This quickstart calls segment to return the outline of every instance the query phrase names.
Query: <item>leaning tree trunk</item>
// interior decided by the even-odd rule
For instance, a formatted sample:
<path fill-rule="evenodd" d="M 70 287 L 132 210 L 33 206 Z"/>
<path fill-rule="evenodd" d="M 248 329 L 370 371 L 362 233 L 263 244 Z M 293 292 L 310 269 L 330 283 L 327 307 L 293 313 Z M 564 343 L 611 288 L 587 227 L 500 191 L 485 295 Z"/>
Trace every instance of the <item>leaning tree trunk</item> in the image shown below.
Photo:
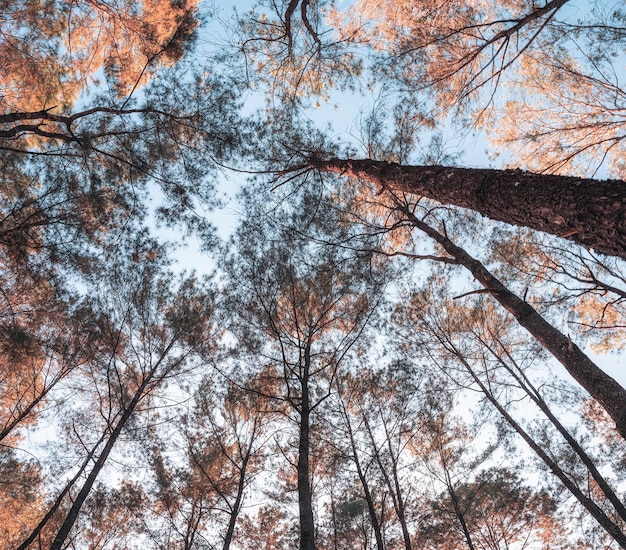
<path fill-rule="evenodd" d="M 491 219 L 534 229 L 569 239 L 588 248 L 605 254 L 626 258 L 626 182 L 618 180 L 600 180 L 532 173 L 519 170 L 503 170 L 433 166 L 409 166 L 369 160 L 336 159 L 322 160 L 312 158 L 306 167 L 366 180 L 390 190 L 423 196 L 441 203 L 471 209 Z"/>
<path fill-rule="evenodd" d="M 365 499 L 371 524 L 374 532 L 376 543 L 376 550 L 384 550 L 384 545 L 381 530 L 369 484 L 362 467 L 348 412 L 341 395 L 341 390 L 338 391 L 341 397 L 341 410 L 348 433 L 352 454 L 351 458 L 354 463 L 363 491 L 363 495 Z"/>
<path fill-rule="evenodd" d="M 418 218 L 410 210 L 402 209 L 410 223 L 436 241 L 460 265 L 466 268 L 493 298 L 515 317 L 520 326 L 524 328 L 550 353 L 563 365 L 568 372 L 593 398 L 599 402 L 614 421 L 617 429 L 624 439 L 626 439 L 626 389 L 601 369 L 569 338 L 548 322 L 528 303 L 517 296 L 500 281 L 479 261 L 471 256 L 467 251 L 453 243 L 449 238 Z"/>
<path fill-rule="evenodd" d="M 459 361 L 466 369 L 485 396 L 494 406 L 511 426 L 533 450 L 571 493 L 590 514 L 622 548 L 626 549 L 626 535 L 621 529 L 587 493 L 584 489 L 579 486 L 572 477 L 557 464 L 553 459 L 533 438 L 520 424 L 516 422 L 506 409 L 477 375 L 463 355 L 453 347 L 452 351 Z"/>
<path fill-rule="evenodd" d="M 151 373 L 136 391 L 132 399 L 124 411 L 120 419 L 111 433 L 101 453 L 75 499 L 62 524 L 49 550 L 60 550 L 62 549 L 69 534 L 77 519 L 83 504 L 90 493 L 112 450 L 128 421 L 134 413 L 137 405 L 143 396 L 146 388 L 150 381 L 153 373 Z"/>
<path fill-rule="evenodd" d="M 137 406 L 148 390 L 149 385 L 154 384 L 157 371 L 168 355 L 177 341 L 173 339 L 164 349 L 150 371 L 145 376 L 141 384 L 135 391 L 129 403 L 123 408 L 123 412 L 117 423 L 111 432 L 101 453 L 75 499 L 62 524 L 49 550 L 61 550 L 64 546 L 69 534 L 77 519 L 83 505 L 90 493 L 98 477 L 105 465 L 109 455 L 129 420 L 135 412 Z M 172 364 L 168 366 L 168 370 L 174 369 L 182 360 L 182 356 Z"/>
<path fill-rule="evenodd" d="M 230 510 L 230 516 L 227 531 L 222 548 L 222 550 L 229 550 L 234 534 L 236 523 L 242 504 L 246 483 L 247 469 L 249 461 L 252 455 L 252 448 L 253 442 L 251 442 L 247 449 L 241 466 L 239 472 L 236 498 Z"/>

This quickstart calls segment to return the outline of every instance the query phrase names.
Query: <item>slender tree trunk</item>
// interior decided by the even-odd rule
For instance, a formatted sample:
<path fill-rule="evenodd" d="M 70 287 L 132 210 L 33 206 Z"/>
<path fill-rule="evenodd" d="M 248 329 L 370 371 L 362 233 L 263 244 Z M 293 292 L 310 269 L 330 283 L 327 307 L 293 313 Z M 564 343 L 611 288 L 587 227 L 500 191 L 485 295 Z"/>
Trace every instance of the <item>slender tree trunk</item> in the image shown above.
<path fill-rule="evenodd" d="M 243 497 L 245 486 L 248 462 L 252 453 L 252 441 L 247 449 L 239 473 L 237 492 L 235 500 L 232 506 L 227 531 L 222 549 L 225 550 L 229 550 L 232 540 L 237 520 Z"/>
<path fill-rule="evenodd" d="M 302 388 L 300 414 L 300 422 L 297 470 L 298 495 L 299 499 L 300 535 L 300 550 L 315 550 L 315 537 L 314 520 L 312 506 L 312 495 L 310 477 L 309 457 L 310 453 L 310 398 L 309 391 L 310 361 L 310 347 L 308 344 L 305 350 L 301 384 Z"/>
<path fill-rule="evenodd" d="M 120 419 L 111 433 L 104 447 L 72 505 L 49 550 L 61 550 L 72 528 L 78 517 L 81 508 L 90 493 L 97 478 L 104 466 L 113 447 L 126 424 L 132 415 L 146 388 L 152 376 L 148 376 L 137 390 L 134 395 L 131 401 L 125 409 Z"/>
<path fill-rule="evenodd" d="M 455 514 L 460 524 L 467 544 L 468 550 L 475 550 L 470 531 L 465 518 L 465 515 L 462 510 L 454 487 L 443 451 L 440 445 L 439 447 L 441 464 L 444 470 L 448 492 L 453 504 Z"/>
<path fill-rule="evenodd" d="M 351 423 L 343 402 L 341 400 L 341 406 L 344 419 L 348 432 L 352 453 L 352 459 L 356 467 L 358 476 L 362 486 L 366 503 L 368 508 L 368 512 L 376 540 L 376 546 L 377 550 L 384 550 L 383 540 L 381 531 L 373 500 L 367 479 L 364 472 L 360 461 Z"/>
<path fill-rule="evenodd" d="M 399 478 L 398 475 L 398 466 L 387 425 L 381 410 L 381 417 L 384 428 L 387 447 L 389 453 L 392 466 L 392 473 L 395 490 L 397 497 L 398 516 L 400 521 L 406 550 L 411 550 L 412 546 L 408 527 L 406 519 L 406 509 Z"/>
<path fill-rule="evenodd" d="M 615 493 L 597 468 L 593 461 L 580 444 L 554 414 L 540 394 L 536 387 L 532 384 L 525 374 L 522 369 L 517 366 L 509 355 L 509 359 L 515 366 L 515 370 L 502 359 L 490 346 L 483 342 L 486 347 L 497 359 L 500 365 L 510 373 L 524 391 L 539 408 L 563 437 L 585 465 L 599 488 L 613 506 L 623 521 L 626 521 L 626 506 Z M 504 345 L 500 342 L 501 348 L 505 349 Z"/>
<path fill-rule="evenodd" d="M 405 515 L 405 510 L 404 503 L 400 489 L 399 484 L 393 482 L 388 473 L 377 446 L 374 435 L 371 429 L 364 412 L 363 418 L 370 440 L 375 459 L 377 463 L 382 476 L 389 491 L 397 518 L 400 523 L 405 550 L 412 550 L 411 542 Z M 397 481 L 397 478 L 395 470 L 396 466 L 396 462 L 391 455 L 393 475 Z M 388 437 L 388 433 L 386 433 L 386 440 Z"/>
<path fill-rule="evenodd" d="M 194 547 L 194 542 L 202 516 L 202 505 L 199 506 L 200 510 L 198 510 L 198 505 L 195 499 L 192 503 L 192 508 L 190 517 L 186 525 L 186 530 L 184 538 L 184 550 L 192 550 Z"/>
<path fill-rule="evenodd" d="M 329 160 L 310 159 L 308 167 L 366 180 L 393 191 L 420 195 L 444 204 L 460 206 L 473 210 L 491 219 L 534 229 L 567 238 L 590 249 L 606 254 L 626 258 L 626 183 L 619 180 L 599 180 L 532 173 L 519 170 L 502 170 L 428 166 L 406 166 L 385 162 L 333 158 Z"/>
<path fill-rule="evenodd" d="M 87 467 L 92 460 L 97 449 L 106 437 L 106 431 L 100 438 L 89 453 L 72 479 L 68 481 L 66 485 L 58 495 L 51 507 L 39 523 L 24 542 L 19 546 L 17 550 L 26 550 L 40 535 L 42 530 L 61 506 L 64 499 L 79 478 L 86 471 Z"/>
<path fill-rule="evenodd" d="M 368 482 L 359 460 L 353 442 L 354 461 L 357 469 L 357 473 L 363 489 L 371 524 L 375 537 L 377 550 L 384 550 L 384 546 L 379 523 L 376 513 L 374 502 L 371 493 Z"/>
<path fill-rule="evenodd" d="M 459 264 L 464 266 L 485 289 L 508 311 L 514 316 L 519 324 L 523 327 L 549 351 L 565 368 L 576 381 L 595 399 L 600 403 L 615 422 L 617 430 L 626 440 L 626 389 L 601 369 L 571 340 L 549 323 L 529 304 L 518 297 L 485 268 L 485 266 L 432 227 L 420 220 L 409 209 L 403 209 L 404 213 L 412 224 L 439 243 Z"/>
<path fill-rule="evenodd" d="M 103 449 L 72 505 L 49 550 L 61 550 L 79 514 L 82 507 L 106 462 L 112 449 L 128 421 L 134 413 L 137 406 L 144 395 L 149 385 L 155 378 L 156 373 L 177 341 L 171 340 L 145 377 L 128 404 L 123 410 L 122 415 L 109 436 Z M 182 357 L 167 368 L 172 369 L 182 361 Z"/>
<path fill-rule="evenodd" d="M 453 487 L 450 483 L 448 486 L 448 491 L 453 503 L 455 514 L 461 526 L 468 549 L 469 550 L 475 550 L 469 529 L 463 513 L 460 507 L 456 493 Z"/>
<path fill-rule="evenodd" d="M 541 459 L 571 493 L 591 515 L 614 539 L 621 547 L 626 549 L 626 535 L 614 521 L 590 498 L 583 492 L 567 473 L 562 470 L 552 459 L 508 412 L 481 380 L 459 350 L 449 341 L 433 331 L 435 335 L 446 348 L 454 354 L 472 377 L 483 393 L 510 425 Z"/>

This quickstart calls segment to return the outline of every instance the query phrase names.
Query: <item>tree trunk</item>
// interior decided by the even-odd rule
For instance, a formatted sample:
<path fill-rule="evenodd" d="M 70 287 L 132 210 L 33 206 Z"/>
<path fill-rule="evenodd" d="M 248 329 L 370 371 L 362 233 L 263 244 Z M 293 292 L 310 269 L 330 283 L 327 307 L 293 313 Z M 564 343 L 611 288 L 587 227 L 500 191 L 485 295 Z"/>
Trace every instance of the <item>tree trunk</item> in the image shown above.
<path fill-rule="evenodd" d="M 72 505 L 49 550 L 61 550 L 72 528 L 78 517 L 81 508 L 87 498 L 107 460 L 109 455 L 127 422 L 131 417 L 145 390 L 151 378 L 149 375 L 135 393 L 131 401 L 124 411 L 122 416 L 111 433 L 103 449 Z"/>
<path fill-rule="evenodd" d="M 574 379 L 595 399 L 600 403 L 615 422 L 617 430 L 626 440 L 626 389 L 596 365 L 579 347 L 547 321 L 528 303 L 518 297 L 488 271 L 484 265 L 435 229 L 419 219 L 410 210 L 404 209 L 404 212 L 411 224 L 438 242 L 459 264 L 464 266 L 485 289 L 508 311 L 514 316 L 519 324 L 523 327 L 551 353 L 565 368 Z"/>
<path fill-rule="evenodd" d="M 64 488 L 59 494 L 42 519 L 24 542 L 19 546 L 17 550 L 25 550 L 30 547 L 33 542 L 40 536 L 41 532 L 57 511 L 61 506 L 65 497 L 85 471 L 92 460 L 97 449 L 106 437 L 106 431 L 96 443 L 85 459 L 72 479 L 67 482 Z"/>
<path fill-rule="evenodd" d="M 596 504 L 558 464 L 552 459 L 520 424 L 516 422 L 513 418 L 478 376 L 462 354 L 456 349 L 452 343 L 443 339 L 437 335 L 443 345 L 453 353 L 472 377 L 482 392 L 511 426 L 533 450 L 571 493 L 600 525 L 607 531 L 621 547 L 626 549 L 626 535 L 620 528 L 604 511 L 601 507 Z"/>
<path fill-rule="evenodd" d="M 385 437 L 391 463 L 392 471 L 391 470 L 397 501 L 397 513 L 401 526 L 405 548 L 407 550 L 412 550 L 412 547 L 410 535 L 406 519 L 406 514 L 405 505 L 400 482 L 398 475 L 398 465 L 395 452 L 391 440 L 391 436 L 387 427 L 387 423 L 381 410 L 381 419 L 384 427 Z"/>
<path fill-rule="evenodd" d="M 373 454 L 391 497 L 395 512 L 401 527 L 405 550 L 411 550 L 412 548 L 410 537 L 406 520 L 404 503 L 395 471 L 396 463 L 390 450 L 392 474 L 396 482 L 394 483 L 390 477 L 384 464 L 372 430 L 370 426 L 365 413 L 363 413 L 363 421 L 367 431 L 372 447 Z M 388 433 L 385 426 L 385 434 L 388 444 Z"/>
<path fill-rule="evenodd" d="M 374 503 L 366 476 L 360 461 L 357 447 L 348 412 L 343 401 L 343 395 L 341 403 L 342 414 L 347 428 L 352 452 L 352 459 L 355 465 L 360 482 L 363 489 L 371 524 L 374 532 L 377 550 L 384 550 L 383 539 Z M 339 393 L 341 396 L 341 389 Z"/>
<path fill-rule="evenodd" d="M 447 205 L 455 205 L 473 210 L 491 219 L 538 230 L 569 239 L 588 248 L 604 254 L 626 258 L 626 183 L 619 180 L 599 180 L 532 173 L 519 170 L 502 170 L 432 166 L 408 166 L 370 160 L 332 159 L 324 161 L 311 159 L 308 167 L 366 180 L 393 191 L 419 195 Z"/>
<path fill-rule="evenodd" d="M 304 357 L 304 362 L 301 383 L 302 387 L 300 417 L 299 444 L 298 450 L 297 475 L 299 506 L 300 532 L 300 550 L 315 550 L 315 535 L 312 505 L 312 496 L 309 465 L 310 443 L 310 399 L 309 392 L 310 358 L 310 345 L 306 346 Z"/>
<path fill-rule="evenodd" d="M 530 381 L 522 369 L 519 367 L 515 370 L 508 364 L 487 343 L 483 343 L 496 359 L 497 358 L 499 364 L 511 374 L 523 390 L 544 414 L 567 442 L 576 455 L 577 455 L 586 467 L 591 476 L 607 499 L 613 506 L 615 510 L 622 520 L 626 522 L 626 507 L 609 485 L 594 463 L 592 459 L 586 452 L 582 446 L 553 413 L 546 402 L 540 394 L 538 390 Z"/>
<path fill-rule="evenodd" d="M 228 527 L 222 550 L 229 550 L 233 537 L 237 519 L 241 506 L 246 483 L 247 467 L 250 458 L 252 454 L 252 441 L 247 449 L 239 473 L 237 492 L 236 497 L 231 509 Z"/>
<path fill-rule="evenodd" d="M 443 454 L 440 448 L 440 454 L 442 466 L 444 470 L 448 492 L 453 504 L 455 515 L 460 524 L 468 549 L 469 550 L 475 550 L 470 531 L 465 518 L 463 511 L 460 506 L 459 500 L 457 495 Z"/>

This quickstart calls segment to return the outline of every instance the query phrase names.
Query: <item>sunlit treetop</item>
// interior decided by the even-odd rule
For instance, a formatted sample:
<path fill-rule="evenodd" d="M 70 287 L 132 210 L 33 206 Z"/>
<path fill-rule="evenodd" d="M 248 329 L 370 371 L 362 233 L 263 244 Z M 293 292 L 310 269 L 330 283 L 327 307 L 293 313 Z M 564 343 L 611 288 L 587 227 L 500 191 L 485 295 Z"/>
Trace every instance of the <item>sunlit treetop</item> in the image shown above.
<path fill-rule="evenodd" d="M 76 2 L 65 0 L 24 0 L 19 2 L 3 2 L 2 34 L 0 38 L 0 82 L 0 109 L 2 113 L 67 109 L 89 85 L 95 83 L 104 74 L 107 82 L 121 97 L 146 81 L 156 68 L 173 64 L 180 59 L 198 24 L 196 14 L 197 0 L 145 0 L 138 2 L 131 0 L 83 0 Z"/>
<path fill-rule="evenodd" d="M 551 0 L 544 2 L 496 0 L 475 0 L 470 2 L 357 0 L 353 3 L 287 0 L 273 3 L 260 2 L 240 19 L 240 46 L 251 73 L 256 70 L 255 78 L 267 85 L 268 98 L 330 98 L 334 90 L 345 87 L 398 90 L 432 106 L 436 118 L 484 129 L 499 151 L 504 145 L 512 155 L 506 159 L 532 170 L 590 175 L 606 160 L 612 175 L 623 177 L 623 73 L 619 59 L 624 50 L 625 12 L 618 6 L 599 0 L 593 3 L 570 0 Z"/>
<path fill-rule="evenodd" d="M 552 0 L 540 3 L 479 0 L 468 2 L 385 2 L 378 0 L 360 0 L 348 10 L 333 12 L 331 20 L 342 37 L 355 36 L 381 55 L 381 71 L 401 84 L 434 97 L 439 111 L 453 114 L 456 122 L 463 121 L 482 126 L 492 138 L 497 149 L 509 148 L 515 160 L 532 170 L 590 175 L 608 157 L 613 174 L 623 178 L 623 74 L 617 58 L 624 52 L 624 11 L 610 3 L 599 1 L 591 3 L 569 0 Z"/>
<path fill-rule="evenodd" d="M 350 46 L 352 37 L 338 36 L 328 24 L 327 19 L 332 3 L 325 0 L 291 0 L 279 2 L 269 2 L 262 0 L 252 6 L 249 12 L 239 17 L 239 46 L 248 67 L 256 73 L 254 77 L 270 88 L 269 100 L 278 97 L 283 100 L 311 96 L 327 99 L 333 89 L 348 86 L 354 77 L 360 75 L 362 68 L 362 59 L 355 55 Z"/>

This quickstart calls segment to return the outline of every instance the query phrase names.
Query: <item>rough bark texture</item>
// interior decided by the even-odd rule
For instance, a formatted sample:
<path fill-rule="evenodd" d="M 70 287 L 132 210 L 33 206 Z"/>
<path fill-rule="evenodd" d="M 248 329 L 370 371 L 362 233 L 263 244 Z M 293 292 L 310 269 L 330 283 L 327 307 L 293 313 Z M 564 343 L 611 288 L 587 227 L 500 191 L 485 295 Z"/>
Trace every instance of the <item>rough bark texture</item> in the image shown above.
<path fill-rule="evenodd" d="M 320 170 L 363 179 L 395 191 L 419 195 L 441 203 L 471 209 L 491 219 L 530 228 L 566 238 L 601 253 L 626 258 L 626 183 L 619 180 L 598 180 L 532 173 L 519 170 L 502 170 L 429 166 L 406 166 L 379 161 L 342 159 L 310 160 L 310 166 Z"/>

